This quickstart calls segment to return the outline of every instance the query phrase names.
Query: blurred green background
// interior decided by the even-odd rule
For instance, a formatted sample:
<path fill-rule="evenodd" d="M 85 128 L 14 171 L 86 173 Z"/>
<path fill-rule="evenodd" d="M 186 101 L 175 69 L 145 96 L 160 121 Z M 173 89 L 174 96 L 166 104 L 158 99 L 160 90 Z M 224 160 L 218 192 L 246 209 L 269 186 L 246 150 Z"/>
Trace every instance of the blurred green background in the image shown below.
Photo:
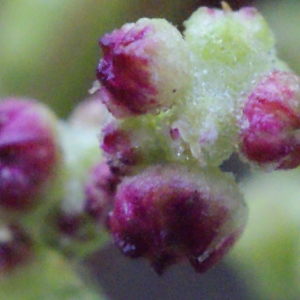
<path fill-rule="evenodd" d="M 153 1 L 139 0 L 0 0 L 0 97 L 19 96 L 36 98 L 46 103 L 61 117 L 66 117 L 75 104 L 87 97 L 95 77 L 95 69 L 101 54 L 98 45 L 98 40 L 102 35 L 127 22 L 132 22 L 141 17 L 164 17 L 180 28 L 182 21 L 188 17 L 194 9 L 201 5 L 220 5 L 219 1 L 176 0 Z M 294 173 L 277 173 L 273 175 L 257 175 L 244 186 L 246 197 L 250 207 L 250 220 L 244 236 L 230 257 L 229 264 L 234 265 L 251 291 L 251 299 L 290 300 L 300 299 L 300 193 L 298 179 L 300 173 L 297 169 Z M 254 3 L 261 10 L 275 33 L 279 56 L 288 63 L 295 72 L 300 74 L 300 1 L 261 0 Z M 254 1 L 227 1 L 234 9 L 244 4 L 249 4 Z M 228 299 L 225 292 L 222 298 L 202 298 L 205 299 Z"/>
<path fill-rule="evenodd" d="M 95 79 L 95 69 L 100 56 L 100 51 L 98 45 L 98 40 L 103 34 L 112 30 L 127 22 L 132 22 L 143 16 L 154 17 L 164 17 L 177 24 L 178 20 L 182 20 L 183 15 L 188 15 L 189 7 L 194 5 L 192 0 L 176 1 L 112 0 L 1 0 L 0 6 L 0 96 L 16 95 L 36 98 L 47 103 L 61 116 L 66 116 L 75 103 L 83 99 Z M 184 14 L 184 7 L 188 11 Z"/>
<path fill-rule="evenodd" d="M 183 20 L 187 18 L 194 9 L 201 5 L 219 6 L 220 1 L 175 0 L 160 1 L 156 0 L 149 1 L 143 0 L 0 0 L 0 97 L 12 95 L 32 97 L 48 103 L 61 117 L 65 117 L 74 105 L 85 97 L 95 78 L 95 69 L 100 56 L 100 52 L 97 42 L 102 35 L 127 22 L 131 22 L 141 17 L 164 17 L 180 28 Z M 261 9 L 274 30 L 277 37 L 280 56 L 289 62 L 292 67 L 300 73 L 299 59 L 300 33 L 299 1 L 276 1 L 256 1 L 256 5 Z M 228 1 L 233 8 L 252 3 L 254 1 Z"/>

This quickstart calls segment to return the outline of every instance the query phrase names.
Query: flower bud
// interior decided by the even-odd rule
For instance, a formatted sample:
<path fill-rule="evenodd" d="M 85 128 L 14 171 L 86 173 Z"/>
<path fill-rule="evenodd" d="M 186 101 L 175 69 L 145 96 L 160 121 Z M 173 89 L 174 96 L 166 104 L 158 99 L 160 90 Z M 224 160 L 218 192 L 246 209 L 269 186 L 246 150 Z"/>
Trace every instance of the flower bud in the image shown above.
<path fill-rule="evenodd" d="M 15 224 L 9 225 L 2 225 L 0 228 L 0 275 L 4 275 L 13 271 L 17 268 L 29 262 L 33 257 L 33 242 L 28 234 L 24 232 L 22 228 Z"/>
<path fill-rule="evenodd" d="M 187 46 L 180 33 L 176 28 L 163 19 L 151 19 L 143 18 L 137 22 L 124 25 L 121 29 L 115 31 L 102 37 L 99 42 L 103 52 L 103 58 L 101 59 L 97 69 L 97 77 L 101 84 L 100 91 L 103 101 L 114 116 L 118 118 L 149 113 L 156 113 L 160 110 L 165 110 L 173 106 L 173 104 L 185 96 L 190 86 L 193 76 L 191 71 L 192 67 L 189 52 Z"/>
<path fill-rule="evenodd" d="M 300 118 L 300 78 L 293 73 L 280 71 L 275 70 L 264 77 L 254 88 L 247 98 L 244 109 L 244 114 L 241 133 L 241 151 L 248 160 L 261 167 L 269 169 L 289 169 L 297 167 L 300 163 L 300 144 L 299 140 Z"/>
<path fill-rule="evenodd" d="M 107 159 L 108 164 L 113 173 L 119 175 L 123 175 L 131 173 L 133 167 L 138 164 L 141 163 L 142 159 L 141 155 L 132 142 L 132 137 L 129 132 L 118 127 L 118 123 L 110 123 L 104 128 L 102 133 L 103 137 L 101 147 Z"/>
<path fill-rule="evenodd" d="M 85 204 L 84 211 L 90 216 L 95 219 L 99 221 L 106 215 L 108 208 L 112 206 L 117 185 L 120 181 L 119 177 L 113 174 L 111 170 L 105 161 L 104 161 L 94 167 L 90 172 L 89 177 L 85 185 Z"/>
<path fill-rule="evenodd" d="M 148 165 L 169 161 L 184 161 L 192 158 L 186 150 L 180 138 L 180 133 L 176 128 L 172 128 L 170 122 L 168 113 L 162 113 L 156 116 L 150 115 L 128 118 L 124 120 L 115 120 L 102 129 L 101 147 L 109 165 L 113 173 L 122 176 L 132 174 Z"/>
<path fill-rule="evenodd" d="M 14 98 L 9 98 L 0 101 L 0 202 L 0 206 L 11 211 L 22 211 L 30 209 L 41 199 L 45 188 L 50 179 L 54 177 L 55 169 L 59 160 L 59 149 L 55 129 L 55 119 L 53 115 L 45 106 L 34 101 Z"/>
<path fill-rule="evenodd" d="M 247 209 L 241 195 L 231 177 L 229 177 L 217 170 L 200 170 L 178 164 L 163 164 L 150 167 L 135 176 L 125 177 L 118 187 L 116 195 L 114 208 L 110 215 L 109 223 L 116 245 L 121 249 L 122 253 L 132 258 L 144 257 L 148 259 L 156 272 L 160 274 L 169 266 L 184 259 L 188 259 L 196 271 L 202 272 L 211 267 L 226 254 L 243 230 L 247 214 Z"/>

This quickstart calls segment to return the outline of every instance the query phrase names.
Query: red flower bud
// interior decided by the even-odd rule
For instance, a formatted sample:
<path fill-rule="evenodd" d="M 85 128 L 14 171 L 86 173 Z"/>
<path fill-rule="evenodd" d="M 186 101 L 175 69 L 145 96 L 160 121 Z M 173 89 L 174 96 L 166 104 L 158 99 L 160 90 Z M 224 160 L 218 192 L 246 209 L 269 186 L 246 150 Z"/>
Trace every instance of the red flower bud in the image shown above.
<path fill-rule="evenodd" d="M 31 100 L 23 100 L 11 98 L 0 101 L 0 201 L 0 205 L 5 208 L 11 210 L 26 210 L 32 208 L 38 200 L 43 188 L 54 173 L 54 168 L 59 160 L 57 140 L 53 129 L 55 120 L 51 112 L 43 105 Z"/>
<path fill-rule="evenodd" d="M 232 179 L 227 177 L 222 173 L 209 170 L 201 171 L 176 164 L 151 166 L 138 175 L 131 177 L 125 177 L 118 187 L 115 199 L 115 204 L 109 220 L 110 228 L 116 244 L 124 254 L 132 258 L 143 257 L 147 258 L 156 272 L 160 274 L 169 266 L 186 258 L 190 261 L 196 271 L 202 272 L 211 267 L 225 255 L 234 243 L 244 228 L 247 212 L 245 204 Z"/>
<path fill-rule="evenodd" d="M 185 94 L 192 80 L 192 67 L 187 46 L 179 31 L 173 26 L 163 19 L 154 19 L 152 20 L 144 18 L 135 23 L 127 24 L 120 29 L 108 34 L 101 38 L 99 43 L 103 52 L 103 57 L 100 62 L 97 69 L 97 77 L 101 84 L 100 91 L 101 97 L 111 113 L 117 118 L 150 113 L 157 113 L 160 109 L 164 110 L 170 108 L 177 99 L 181 99 Z"/>
<path fill-rule="evenodd" d="M 103 138 L 101 147 L 107 159 L 107 162 L 111 170 L 114 174 L 121 175 L 125 175 L 131 173 L 134 166 L 142 162 L 142 155 L 137 147 L 135 147 L 132 137 L 129 132 L 120 128 L 117 123 L 112 122 L 107 125 L 103 130 Z"/>
<path fill-rule="evenodd" d="M 85 197 L 86 195 L 84 211 L 89 215 L 99 221 L 99 220 L 103 219 L 103 215 L 107 213 L 108 207 L 112 206 L 116 188 L 120 180 L 116 175 L 112 173 L 109 167 L 106 162 L 102 162 L 95 166 L 90 172 L 89 177 L 85 186 Z"/>
<path fill-rule="evenodd" d="M 300 118 L 300 78 L 292 73 L 279 71 L 273 71 L 260 81 L 253 90 L 246 101 L 244 109 L 244 120 L 241 133 L 242 141 L 241 150 L 244 156 L 250 161 L 262 167 L 270 169 L 289 169 L 297 167 L 300 163 L 300 144 L 299 140 Z"/>

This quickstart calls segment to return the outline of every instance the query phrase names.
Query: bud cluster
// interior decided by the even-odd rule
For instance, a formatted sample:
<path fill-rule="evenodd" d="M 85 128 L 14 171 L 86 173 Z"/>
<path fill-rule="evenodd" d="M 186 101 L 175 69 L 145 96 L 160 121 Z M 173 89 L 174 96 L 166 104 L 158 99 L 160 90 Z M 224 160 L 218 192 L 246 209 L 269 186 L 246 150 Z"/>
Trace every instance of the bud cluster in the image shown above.
<path fill-rule="evenodd" d="M 17 266 L 26 262 L 28 258 L 33 256 L 33 244 L 32 237 L 28 234 L 22 221 L 41 207 L 47 205 L 48 194 L 58 172 L 61 157 L 57 135 L 56 124 L 56 119 L 50 110 L 42 104 L 30 99 L 7 98 L 0 101 L 0 206 L 1 224 L 0 259 L 1 263 L 0 272 L 8 272 Z"/>
<path fill-rule="evenodd" d="M 110 115 L 105 107 L 98 98 L 93 97 L 80 103 L 71 114 L 68 121 L 61 121 L 58 125 L 60 136 L 60 142 L 63 158 L 61 176 L 63 184 L 60 200 L 53 204 L 46 215 L 43 230 L 43 240 L 47 244 L 56 249 L 71 257 L 83 257 L 96 250 L 104 244 L 107 239 L 105 231 L 107 211 L 111 204 L 114 191 L 114 187 L 117 183 L 117 177 L 113 175 L 107 165 L 104 161 L 99 150 L 99 144 L 97 139 L 102 123 L 110 119 Z"/>
<path fill-rule="evenodd" d="M 255 8 L 246 7 L 234 12 L 223 2 L 223 10 L 201 7 L 184 23 L 185 29 L 182 35 L 175 27 L 164 20 L 144 18 L 105 35 L 99 42 L 103 55 L 97 67 L 97 81 L 94 87 L 95 95 L 100 98 L 112 115 L 109 122 L 103 127 L 100 141 L 104 156 L 111 171 L 119 180 L 114 199 L 114 205 L 108 220 L 108 225 L 116 244 L 124 254 L 133 258 L 146 257 L 156 272 L 162 273 L 168 266 L 187 258 L 194 268 L 200 272 L 209 269 L 231 248 L 243 230 L 247 216 L 247 210 L 235 183 L 219 170 L 219 166 L 235 152 L 250 165 L 269 170 L 295 168 L 300 162 L 298 137 L 300 80 L 276 55 L 274 37 L 266 22 Z"/>
<path fill-rule="evenodd" d="M 0 239 L 0 274 L 10 273 L 32 261 L 37 255 L 36 250 L 41 245 L 51 246 L 68 255 L 85 255 L 98 248 L 104 243 L 106 235 L 102 232 L 106 222 L 107 209 L 111 204 L 115 185 L 117 181 L 99 154 L 99 145 L 96 137 L 99 131 L 100 124 L 110 115 L 99 99 L 90 99 L 80 104 L 74 111 L 68 121 L 58 121 L 53 113 L 44 105 L 32 99 L 8 98 L 0 101 L 0 214 L 1 218 Z"/>
<path fill-rule="evenodd" d="M 96 95 L 78 106 L 67 121 L 57 121 L 49 109 L 34 100 L 11 98 L 0 101 L 0 214 L 3 220 L 0 230 L 0 272 L 6 272 L 32 257 L 35 243 L 43 243 L 71 256 L 85 256 L 103 245 L 107 237 L 103 229 L 110 232 L 122 253 L 132 258 L 145 257 L 157 273 L 162 274 L 168 266 L 187 259 L 196 271 L 203 272 L 215 265 L 229 250 L 241 235 L 247 219 L 247 208 L 233 176 L 220 171 L 220 165 L 236 152 L 251 165 L 269 170 L 296 168 L 300 163 L 299 129 L 300 125 L 300 78 L 294 74 L 277 58 L 272 33 L 261 15 L 253 8 L 244 8 L 234 12 L 225 4 L 222 10 L 201 7 L 184 23 L 185 29 L 183 34 L 165 20 L 144 18 L 134 23 L 127 24 L 101 38 L 99 42 L 103 55 L 96 69 L 97 80 L 92 88 Z"/>

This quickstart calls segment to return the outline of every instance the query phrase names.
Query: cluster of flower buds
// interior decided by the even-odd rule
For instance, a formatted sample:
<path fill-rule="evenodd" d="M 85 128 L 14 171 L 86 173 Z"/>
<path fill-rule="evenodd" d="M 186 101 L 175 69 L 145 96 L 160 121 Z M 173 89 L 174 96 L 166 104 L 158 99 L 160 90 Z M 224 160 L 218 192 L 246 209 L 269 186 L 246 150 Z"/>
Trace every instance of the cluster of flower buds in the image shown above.
<path fill-rule="evenodd" d="M 46 204 L 46 199 L 50 199 L 49 192 L 57 174 L 60 161 L 60 151 L 58 143 L 55 118 L 50 110 L 43 105 L 33 100 L 12 98 L 7 98 L 0 101 L 0 203 L 1 227 L 0 258 L 1 264 L 0 271 L 8 272 L 33 255 L 33 243 L 30 236 L 26 232 L 24 224 L 20 224 L 16 225 L 20 220 L 26 217 Z"/>
<path fill-rule="evenodd" d="M 43 240 L 49 245 L 70 257 L 85 257 L 89 254 L 99 249 L 107 240 L 106 227 L 107 211 L 112 204 L 115 187 L 118 182 L 118 177 L 113 174 L 103 160 L 99 148 L 99 144 L 97 136 L 103 123 L 111 117 L 106 108 L 99 99 L 94 97 L 84 101 L 77 106 L 71 114 L 68 121 L 63 121 L 59 123 L 59 128 L 60 144 L 62 149 L 63 165 L 61 177 L 63 182 L 62 190 L 62 194 L 59 200 L 48 210 L 43 227 Z"/>
<path fill-rule="evenodd" d="M 254 8 L 246 7 L 234 12 L 223 2 L 223 9 L 200 8 L 184 23 L 185 29 L 183 34 L 165 20 L 144 18 L 134 23 L 127 24 L 101 38 L 99 42 L 103 55 L 97 67 L 97 80 L 93 89 L 112 115 L 102 130 L 101 147 L 112 174 L 118 177 L 119 182 L 114 197 L 114 205 L 108 220 L 108 225 L 116 244 L 124 254 L 132 258 L 143 257 L 148 259 L 156 272 L 161 273 L 169 266 L 186 258 L 198 272 L 207 270 L 223 257 L 235 242 L 243 230 L 247 217 L 247 209 L 234 181 L 219 169 L 220 165 L 236 152 L 251 165 L 269 170 L 294 168 L 300 164 L 298 135 L 300 92 L 300 78 L 291 72 L 286 65 L 277 58 L 272 33 L 262 16 Z"/>
<path fill-rule="evenodd" d="M 102 246 L 107 237 L 102 230 L 108 228 L 121 252 L 132 258 L 145 257 L 159 274 L 176 262 L 188 260 L 197 272 L 203 272 L 215 265 L 229 250 L 240 236 L 246 224 L 247 208 L 234 177 L 221 171 L 219 166 L 235 152 L 252 165 L 270 170 L 294 168 L 300 164 L 300 137 L 297 132 L 300 127 L 300 78 L 291 72 L 276 56 L 273 35 L 261 15 L 253 8 L 247 7 L 234 12 L 224 3 L 223 10 L 200 7 L 184 24 L 186 29 L 182 35 L 173 25 L 162 19 L 141 19 L 135 23 L 127 24 L 101 38 L 99 43 L 103 53 L 96 72 L 97 80 L 93 88 L 95 95 L 78 106 L 68 121 L 57 122 L 52 113 L 43 105 L 32 100 L 11 98 L 0 101 L 0 213 L 3 225 L 0 229 L 0 272 L 6 272 L 30 258 L 37 238 L 69 255 L 84 256 Z M 98 135 L 101 131 L 100 146 L 104 156 L 99 152 Z"/>
<path fill-rule="evenodd" d="M 82 103 L 76 108 L 68 121 L 58 121 L 54 114 L 44 105 L 32 99 L 8 98 L 0 101 L 0 214 L 1 218 L 0 239 L 0 274 L 10 273 L 25 265 L 38 256 L 36 249 L 45 244 L 66 254 L 81 256 L 96 250 L 104 243 L 106 235 L 102 232 L 106 225 L 107 210 L 111 204 L 118 178 L 112 174 L 100 155 L 97 137 L 101 123 L 107 118 L 108 112 L 99 99 L 90 99 Z"/>

